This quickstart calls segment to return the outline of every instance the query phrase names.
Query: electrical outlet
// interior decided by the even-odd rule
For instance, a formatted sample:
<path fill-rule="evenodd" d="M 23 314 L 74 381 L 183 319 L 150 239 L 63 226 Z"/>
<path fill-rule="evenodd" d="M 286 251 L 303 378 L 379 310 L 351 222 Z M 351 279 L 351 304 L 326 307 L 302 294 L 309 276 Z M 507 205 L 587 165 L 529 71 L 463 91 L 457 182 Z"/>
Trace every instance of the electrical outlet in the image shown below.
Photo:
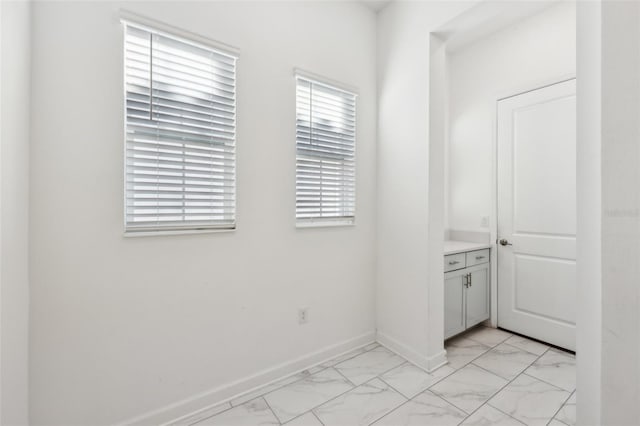
<path fill-rule="evenodd" d="M 488 216 L 484 216 L 482 217 L 481 218 L 481 227 L 488 228 L 489 226 L 489 218 Z"/>
<path fill-rule="evenodd" d="M 308 307 L 303 307 L 298 310 L 298 322 L 299 324 L 303 324 L 308 323 L 309 319 Z"/>

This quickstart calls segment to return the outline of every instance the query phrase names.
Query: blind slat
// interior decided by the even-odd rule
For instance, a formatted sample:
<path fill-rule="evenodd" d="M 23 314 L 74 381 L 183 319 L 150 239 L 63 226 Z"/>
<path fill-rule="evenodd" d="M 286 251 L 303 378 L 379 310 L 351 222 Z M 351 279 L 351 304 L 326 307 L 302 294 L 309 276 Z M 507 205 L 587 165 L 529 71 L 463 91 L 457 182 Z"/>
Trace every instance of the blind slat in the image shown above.
<path fill-rule="evenodd" d="M 145 231 L 226 228 L 235 228 L 235 163 L 236 59 L 228 55 L 158 31 L 145 29 L 125 23 L 125 99 L 126 107 L 125 228 L 129 231 Z"/>
<path fill-rule="evenodd" d="M 296 218 L 300 220 L 353 219 L 355 212 L 355 154 L 356 100 L 355 95 L 333 87 L 298 76 L 296 100 Z"/>

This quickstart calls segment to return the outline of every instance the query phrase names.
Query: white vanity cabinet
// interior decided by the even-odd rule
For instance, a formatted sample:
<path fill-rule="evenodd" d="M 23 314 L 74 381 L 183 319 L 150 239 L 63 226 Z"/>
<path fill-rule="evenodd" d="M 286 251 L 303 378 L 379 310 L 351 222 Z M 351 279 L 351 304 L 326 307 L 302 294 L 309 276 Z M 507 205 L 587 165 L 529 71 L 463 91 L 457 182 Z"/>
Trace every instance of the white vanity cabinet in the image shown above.
<path fill-rule="evenodd" d="M 490 250 L 486 248 L 471 251 L 445 255 L 444 260 L 444 300 L 445 304 L 444 315 L 445 328 L 444 333 L 445 340 L 483 321 L 489 319 L 490 315 Z"/>

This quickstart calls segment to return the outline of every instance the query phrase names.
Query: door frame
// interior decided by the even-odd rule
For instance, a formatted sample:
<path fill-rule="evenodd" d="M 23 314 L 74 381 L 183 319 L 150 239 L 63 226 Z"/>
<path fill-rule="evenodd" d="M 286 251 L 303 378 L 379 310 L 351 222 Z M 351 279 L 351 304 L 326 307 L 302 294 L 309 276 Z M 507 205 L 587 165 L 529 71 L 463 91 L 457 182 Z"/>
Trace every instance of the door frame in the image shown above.
<path fill-rule="evenodd" d="M 553 78 L 545 79 L 525 85 L 520 85 L 500 93 L 496 93 L 494 107 L 492 129 L 493 129 L 492 142 L 492 179 L 491 198 L 490 233 L 491 255 L 490 280 L 490 317 L 489 322 L 492 327 L 498 327 L 498 258 L 497 253 L 498 247 L 497 243 L 498 237 L 498 178 L 497 174 L 498 152 L 498 102 L 509 98 L 572 80 L 576 80 L 576 73 L 571 73 Z"/>

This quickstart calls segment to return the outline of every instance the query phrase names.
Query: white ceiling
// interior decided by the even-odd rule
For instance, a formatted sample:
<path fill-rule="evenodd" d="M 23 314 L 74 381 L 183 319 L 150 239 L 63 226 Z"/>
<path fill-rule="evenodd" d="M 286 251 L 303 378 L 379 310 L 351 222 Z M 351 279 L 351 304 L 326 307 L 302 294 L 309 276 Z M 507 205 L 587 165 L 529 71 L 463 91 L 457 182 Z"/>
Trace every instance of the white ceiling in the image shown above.
<path fill-rule="evenodd" d="M 382 9 L 389 4 L 393 0 L 361 0 L 359 1 L 368 7 L 376 12 L 377 12 Z"/>

